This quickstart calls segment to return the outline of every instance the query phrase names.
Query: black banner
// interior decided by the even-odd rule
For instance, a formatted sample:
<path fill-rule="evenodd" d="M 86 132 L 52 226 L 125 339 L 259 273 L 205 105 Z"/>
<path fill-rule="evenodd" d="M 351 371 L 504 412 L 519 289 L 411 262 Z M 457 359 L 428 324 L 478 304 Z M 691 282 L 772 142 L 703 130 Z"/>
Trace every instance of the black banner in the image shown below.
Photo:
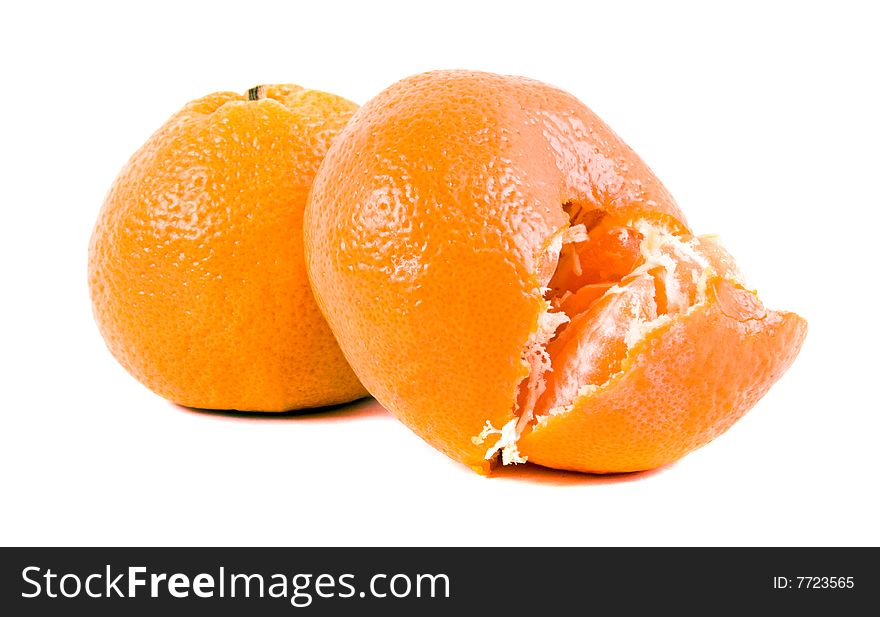
<path fill-rule="evenodd" d="M 191 614 L 328 615 L 380 612 L 384 615 L 449 614 L 450 610 L 512 615 L 603 614 L 625 614 L 646 608 L 701 615 L 733 611 L 803 610 L 843 614 L 877 605 L 880 570 L 876 548 L 531 548 L 290 548 L 266 549 L 244 548 L 0 548 L 0 606 L 4 615 L 86 614 L 90 615 Z"/>

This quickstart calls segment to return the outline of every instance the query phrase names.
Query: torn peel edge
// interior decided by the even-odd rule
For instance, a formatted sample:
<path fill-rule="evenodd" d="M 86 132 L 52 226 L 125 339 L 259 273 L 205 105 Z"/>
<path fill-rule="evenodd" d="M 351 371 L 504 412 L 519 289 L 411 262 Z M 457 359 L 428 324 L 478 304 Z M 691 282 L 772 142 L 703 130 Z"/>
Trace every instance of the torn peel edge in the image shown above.
<path fill-rule="evenodd" d="M 482 445 L 490 435 L 499 435 L 494 445 L 489 448 L 484 456 L 485 460 L 492 461 L 499 453 L 503 465 L 525 463 L 527 458 L 521 456 L 516 446 L 516 442 L 532 418 L 531 413 L 546 388 L 546 374 L 552 370 L 550 357 L 546 350 L 546 345 L 555 335 L 558 329 L 570 320 L 565 313 L 551 311 L 551 304 L 543 299 L 544 304 L 538 316 L 536 330 L 530 334 L 525 350 L 522 355 L 521 360 L 527 375 L 517 387 L 516 402 L 513 412 L 513 417 L 499 429 L 494 427 L 488 419 L 481 432 L 471 440 L 476 445 Z"/>
<path fill-rule="evenodd" d="M 488 461 L 493 461 L 499 452 L 502 465 L 526 463 L 528 459 L 520 454 L 516 444 L 521 432 L 517 430 L 519 418 L 514 417 L 500 429 L 496 429 L 488 419 L 483 429 L 477 436 L 472 438 L 474 445 L 482 445 L 489 436 L 495 434 L 500 435 L 493 446 L 488 449 L 484 458 Z"/>
<path fill-rule="evenodd" d="M 567 313 L 552 310 L 551 302 L 544 297 L 550 292 L 549 284 L 557 268 L 560 253 L 564 245 L 588 241 L 587 227 L 582 224 L 573 224 L 558 230 L 545 245 L 537 267 L 537 277 L 542 305 L 537 317 L 535 329 L 530 334 L 520 359 L 526 376 L 517 387 L 513 417 L 499 429 L 488 419 L 479 434 L 471 438 L 474 445 L 482 445 L 490 435 L 499 435 L 493 445 L 487 449 L 483 459 L 493 464 L 498 457 L 503 465 L 525 463 L 527 459 L 520 454 L 516 446 L 517 440 L 532 419 L 532 411 L 546 388 L 546 374 L 552 370 L 550 358 L 546 351 L 546 345 L 569 320 Z"/>
<path fill-rule="evenodd" d="M 518 387 L 512 419 L 499 429 L 489 422 L 473 441 L 479 446 L 492 435 L 499 436 L 486 452 L 485 459 L 493 463 L 498 459 L 505 465 L 525 462 L 527 458 L 518 451 L 517 442 L 526 430 L 543 426 L 551 417 L 571 412 L 578 400 L 605 387 L 626 371 L 636 354 L 639 344 L 657 329 L 687 315 L 706 303 L 710 287 L 717 297 L 716 285 L 726 286 L 732 308 L 723 312 L 750 320 L 767 313 L 754 293 L 743 287 L 741 277 L 730 255 L 710 237 L 693 237 L 643 219 L 621 226 L 621 243 L 630 234 L 638 234 L 640 258 L 635 268 L 615 281 L 591 281 L 585 284 L 596 289 L 586 291 L 587 302 L 574 305 L 576 312 L 564 313 L 565 300 L 584 288 L 562 289 L 544 286 L 541 291 L 546 303 L 521 357 L 529 372 Z M 565 236 L 572 245 L 585 240 L 579 233 Z M 560 260 L 556 269 L 566 267 Z M 563 301 L 553 302 L 554 295 Z"/>

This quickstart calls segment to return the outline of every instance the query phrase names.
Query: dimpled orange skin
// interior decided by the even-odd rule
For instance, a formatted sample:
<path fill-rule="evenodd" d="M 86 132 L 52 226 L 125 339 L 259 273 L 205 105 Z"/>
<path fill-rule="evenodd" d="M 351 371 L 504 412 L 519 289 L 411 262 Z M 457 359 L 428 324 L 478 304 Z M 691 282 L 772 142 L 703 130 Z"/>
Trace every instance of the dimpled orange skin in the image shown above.
<path fill-rule="evenodd" d="M 305 217 L 307 262 L 316 297 L 350 363 L 368 390 L 391 412 L 437 449 L 485 474 L 494 464 L 485 459 L 487 444 L 474 439 L 487 421 L 499 428 L 512 419 L 519 385 L 530 372 L 521 359 L 531 333 L 536 332 L 543 303 L 539 274 L 551 235 L 569 223 L 562 203 L 604 210 L 612 220 L 650 220 L 681 233 L 690 233 L 683 215 L 666 189 L 638 156 L 583 104 L 565 92 L 534 80 L 467 71 L 441 71 L 409 77 L 385 90 L 359 110 L 327 154 L 313 187 Z M 749 407 L 790 364 L 806 331 L 801 319 L 791 314 L 773 314 L 772 324 L 731 325 L 710 302 L 708 309 L 675 319 L 669 329 L 658 328 L 642 342 L 645 351 L 593 401 L 581 396 L 573 412 L 524 431 L 519 448 L 532 462 L 558 468 L 595 472 L 646 470 L 678 458 L 722 431 Z M 722 353 L 726 358 L 706 368 L 706 359 Z"/>
<path fill-rule="evenodd" d="M 111 352 L 130 373 L 156 393 L 179 404 L 198 408 L 255 411 L 279 411 L 347 402 L 367 394 L 346 362 L 314 301 L 306 276 L 301 229 L 303 210 L 314 175 L 328 147 L 357 106 L 337 96 L 290 85 L 260 86 L 258 101 L 237 93 L 219 92 L 191 102 L 166 122 L 125 165 L 107 196 L 92 237 L 89 252 L 89 282 L 96 321 Z"/>

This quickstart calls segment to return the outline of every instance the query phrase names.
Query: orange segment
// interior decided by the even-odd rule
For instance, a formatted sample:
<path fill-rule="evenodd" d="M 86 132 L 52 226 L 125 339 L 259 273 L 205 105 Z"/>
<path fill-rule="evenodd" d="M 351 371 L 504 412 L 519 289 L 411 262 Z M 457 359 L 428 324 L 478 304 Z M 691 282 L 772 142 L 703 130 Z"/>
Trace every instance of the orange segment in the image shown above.
<path fill-rule="evenodd" d="M 556 271 L 548 286 L 552 289 L 576 290 L 591 284 L 600 282 L 617 281 L 634 269 L 640 258 L 641 235 L 634 229 L 620 225 L 612 217 L 604 216 L 600 224 L 592 228 L 588 228 L 588 238 L 584 241 L 564 245 L 561 251 Z M 579 222 L 578 218 L 571 218 L 571 222 Z"/>
<path fill-rule="evenodd" d="M 567 290 L 564 291 L 562 295 L 555 298 L 555 305 L 558 310 L 568 315 L 577 315 L 589 309 L 595 301 L 602 297 L 615 283 L 594 283 L 585 285 L 573 293 Z"/>
<path fill-rule="evenodd" d="M 553 374 L 548 377 L 550 384 L 542 401 L 553 401 L 571 399 L 581 384 L 603 383 L 618 370 L 627 349 L 625 340 L 631 323 L 636 320 L 649 321 L 657 318 L 657 307 L 654 296 L 654 279 L 649 275 L 643 275 L 607 292 L 587 310 L 573 317 L 547 345 L 546 350 L 552 361 Z M 568 393 L 557 391 L 568 389 Z"/>

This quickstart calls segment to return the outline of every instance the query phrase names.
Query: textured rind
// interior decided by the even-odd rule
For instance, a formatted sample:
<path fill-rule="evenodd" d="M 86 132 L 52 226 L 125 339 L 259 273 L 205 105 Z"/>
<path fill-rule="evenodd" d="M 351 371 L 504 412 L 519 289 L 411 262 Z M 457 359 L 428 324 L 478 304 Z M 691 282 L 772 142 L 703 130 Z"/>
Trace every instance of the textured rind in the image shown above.
<path fill-rule="evenodd" d="M 92 237 L 89 252 L 89 280 L 96 320 L 111 352 L 132 375 L 160 395 L 183 405 L 201 408 L 276 411 L 338 403 L 366 395 L 349 368 L 313 298 L 306 277 L 301 228 L 307 194 L 322 156 L 357 106 L 339 97 L 294 86 L 265 86 L 263 100 L 249 101 L 241 94 L 220 92 L 192 102 L 176 114 L 135 153 L 120 173 L 106 199 Z"/>
<path fill-rule="evenodd" d="M 652 469 L 671 463 L 716 438 L 748 411 L 785 372 L 799 352 L 807 331 L 805 320 L 790 312 L 765 312 L 759 304 L 744 303 L 733 316 L 717 298 L 714 284 L 705 303 L 655 329 L 631 349 L 621 371 L 601 387 L 577 399 L 571 412 L 548 416 L 520 438 L 518 448 L 531 462 L 554 468 L 596 473 L 627 472 Z"/>
<path fill-rule="evenodd" d="M 574 97 L 551 86 L 527 79 L 466 71 L 441 71 L 414 76 L 393 85 L 362 107 L 330 149 L 315 181 L 304 220 L 309 273 L 320 304 L 351 365 L 369 391 L 396 416 L 427 441 L 451 457 L 484 471 L 487 445 L 472 442 L 488 420 L 498 429 L 512 418 L 517 385 L 528 373 L 520 358 L 544 306 L 535 271 L 552 235 L 569 223 L 561 205 L 569 200 L 622 215 L 672 219 L 685 227 L 684 218 L 667 191 L 647 167 L 600 119 Z"/>

